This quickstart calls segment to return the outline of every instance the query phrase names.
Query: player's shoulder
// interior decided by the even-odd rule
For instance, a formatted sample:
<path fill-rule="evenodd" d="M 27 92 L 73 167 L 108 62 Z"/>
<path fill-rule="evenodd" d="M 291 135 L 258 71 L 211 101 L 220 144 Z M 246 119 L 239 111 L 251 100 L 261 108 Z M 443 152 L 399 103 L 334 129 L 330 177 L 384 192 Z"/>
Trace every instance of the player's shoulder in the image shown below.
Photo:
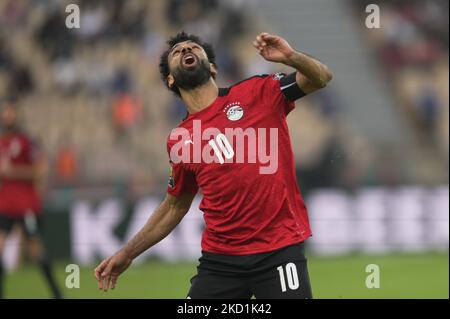
<path fill-rule="evenodd" d="M 17 132 L 17 137 L 23 142 L 32 146 L 38 146 L 39 144 L 38 140 L 34 137 L 24 130 L 21 130 Z"/>
<path fill-rule="evenodd" d="M 265 79 L 271 75 L 269 74 L 257 74 L 248 77 L 233 84 L 231 87 L 240 86 L 251 84 Z"/>
<path fill-rule="evenodd" d="M 189 137 L 190 136 L 189 129 L 189 121 L 184 120 L 176 127 L 171 130 L 167 136 L 167 141 L 166 141 L 168 149 L 172 147 L 175 144 L 181 139 L 185 139 Z"/>
<path fill-rule="evenodd" d="M 278 73 L 267 73 L 254 75 L 236 83 L 235 85 L 245 84 L 249 83 L 260 82 L 266 80 L 271 80 L 278 81 L 282 79 L 282 78 L 286 76 L 286 74 L 281 72 L 276 72 Z"/>
<path fill-rule="evenodd" d="M 230 86 L 230 88 L 246 86 L 254 84 L 265 80 L 271 76 L 271 74 L 255 74 L 257 75 L 253 75 L 246 78 L 237 82 Z"/>
<path fill-rule="evenodd" d="M 260 85 L 265 82 L 268 81 L 279 81 L 284 77 L 287 75 L 284 73 L 279 72 L 277 73 L 266 73 L 253 75 L 237 82 L 232 85 L 226 89 L 230 92 L 234 90 L 233 89 L 237 88 L 247 90 L 252 90 L 255 86 Z"/>
<path fill-rule="evenodd" d="M 18 130 L 12 134 L 0 134 L 0 139 L 2 139 L 14 141 L 19 142 L 23 144 L 32 144 L 33 142 L 33 140 L 29 134 L 22 130 Z"/>

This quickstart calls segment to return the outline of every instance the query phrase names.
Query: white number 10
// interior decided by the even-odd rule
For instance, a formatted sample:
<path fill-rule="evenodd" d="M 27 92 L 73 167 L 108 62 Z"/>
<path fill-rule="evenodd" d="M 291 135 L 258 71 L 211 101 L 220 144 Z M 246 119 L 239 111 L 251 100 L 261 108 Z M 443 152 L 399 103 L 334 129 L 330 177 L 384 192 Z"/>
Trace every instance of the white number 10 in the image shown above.
<path fill-rule="evenodd" d="M 296 265 L 293 263 L 289 263 L 285 266 L 286 271 L 284 271 L 283 266 L 279 266 L 277 269 L 279 273 L 282 292 L 284 292 L 288 289 L 286 287 L 286 283 L 285 272 L 286 274 L 288 287 L 292 290 L 295 290 L 299 288 L 299 282 L 297 270 Z"/>
<path fill-rule="evenodd" d="M 208 142 L 211 147 L 218 158 L 220 164 L 224 164 L 224 159 L 222 155 L 223 154 L 226 159 L 231 159 L 234 155 L 234 151 L 231 145 L 228 140 L 224 134 L 220 133 L 214 138 L 216 139 L 211 140 Z"/>

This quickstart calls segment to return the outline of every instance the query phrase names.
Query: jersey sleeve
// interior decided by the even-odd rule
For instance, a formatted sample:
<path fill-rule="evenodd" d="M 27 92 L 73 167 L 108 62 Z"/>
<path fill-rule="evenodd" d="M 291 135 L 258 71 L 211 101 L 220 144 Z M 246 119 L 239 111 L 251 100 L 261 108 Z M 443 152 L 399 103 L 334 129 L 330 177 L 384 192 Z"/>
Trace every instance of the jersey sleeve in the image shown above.
<path fill-rule="evenodd" d="M 176 197 L 178 197 L 184 193 L 189 193 L 196 194 L 199 188 L 196 181 L 194 173 L 192 171 L 188 170 L 184 167 L 183 163 L 174 163 L 170 161 L 169 177 L 167 189 L 167 193 Z"/>
<path fill-rule="evenodd" d="M 262 85 L 260 86 L 261 94 L 268 105 L 282 111 L 287 114 L 294 109 L 296 100 L 301 98 L 306 95 L 297 84 L 296 79 L 296 72 L 295 72 L 288 75 L 281 73 L 270 74 L 262 78 Z"/>

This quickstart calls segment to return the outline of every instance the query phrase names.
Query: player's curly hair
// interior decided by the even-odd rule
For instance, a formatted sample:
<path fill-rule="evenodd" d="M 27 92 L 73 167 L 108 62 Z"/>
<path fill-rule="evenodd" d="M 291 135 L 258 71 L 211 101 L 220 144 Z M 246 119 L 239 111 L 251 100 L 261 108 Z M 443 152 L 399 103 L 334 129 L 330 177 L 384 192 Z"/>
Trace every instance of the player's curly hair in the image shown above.
<path fill-rule="evenodd" d="M 206 53 L 208 58 L 209 62 L 215 65 L 215 53 L 211 44 L 202 41 L 198 36 L 194 35 L 182 31 L 177 34 L 173 36 L 167 41 L 168 49 L 162 53 L 160 59 L 159 68 L 161 77 L 167 88 L 177 95 L 177 96 L 181 96 L 179 89 L 174 85 L 170 88 L 168 84 L 167 77 L 170 73 L 168 61 L 168 56 L 173 46 L 180 42 L 189 41 L 187 40 L 194 42 L 202 47 Z"/>

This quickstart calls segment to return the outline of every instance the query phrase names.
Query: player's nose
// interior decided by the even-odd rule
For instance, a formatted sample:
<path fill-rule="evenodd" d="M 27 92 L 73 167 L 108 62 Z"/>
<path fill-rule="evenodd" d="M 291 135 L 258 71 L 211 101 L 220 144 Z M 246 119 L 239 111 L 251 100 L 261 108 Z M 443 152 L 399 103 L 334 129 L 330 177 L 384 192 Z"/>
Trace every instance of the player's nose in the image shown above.
<path fill-rule="evenodd" d="M 181 52 L 184 54 L 188 52 L 191 52 L 192 51 L 192 47 L 189 45 L 184 45 L 182 48 Z"/>

